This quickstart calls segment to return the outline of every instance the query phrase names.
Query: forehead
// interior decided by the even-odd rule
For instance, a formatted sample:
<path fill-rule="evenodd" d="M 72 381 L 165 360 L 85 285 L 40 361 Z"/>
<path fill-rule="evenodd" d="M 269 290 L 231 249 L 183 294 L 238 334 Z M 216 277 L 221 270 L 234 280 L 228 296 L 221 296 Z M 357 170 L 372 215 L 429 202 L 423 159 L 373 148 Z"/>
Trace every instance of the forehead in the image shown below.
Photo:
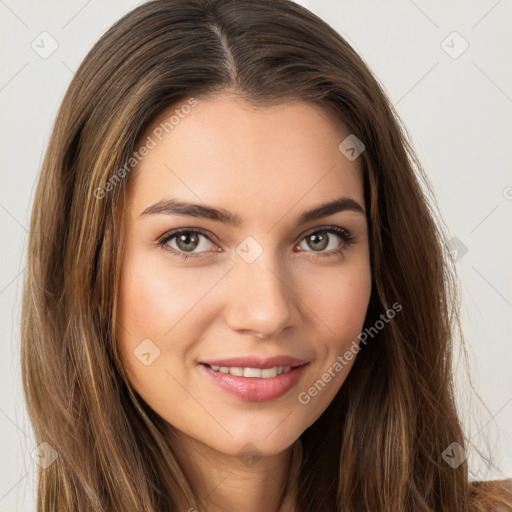
<path fill-rule="evenodd" d="M 359 160 L 349 161 L 339 149 L 339 144 L 350 134 L 340 123 L 318 106 L 301 101 L 291 101 L 270 107 L 256 108 L 233 96 L 221 95 L 207 100 L 197 99 L 193 108 L 183 108 L 187 101 L 173 106 L 159 116 L 141 138 L 138 146 L 146 144 L 152 148 L 139 162 L 131 177 L 129 195 L 133 213 L 140 214 L 149 204 L 166 196 L 217 204 L 230 210 L 230 205 L 244 217 L 250 216 L 260 217 L 278 214 L 281 209 L 300 202 L 304 207 L 341 196 L 349 196 L 364 205 L 363 180 Z"/>

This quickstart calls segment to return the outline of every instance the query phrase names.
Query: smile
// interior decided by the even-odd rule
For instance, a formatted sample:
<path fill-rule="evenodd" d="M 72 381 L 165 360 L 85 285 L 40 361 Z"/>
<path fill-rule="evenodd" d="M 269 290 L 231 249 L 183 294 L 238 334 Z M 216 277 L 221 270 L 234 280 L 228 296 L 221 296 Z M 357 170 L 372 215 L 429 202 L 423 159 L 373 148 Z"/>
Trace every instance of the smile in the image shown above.
<path fill-rule="evenodd" d="M 263 402 L 274 400 L 282 397 L 296 388 L 304 372 L 309 365 L 308 363 L 297 366 L 286 365 L 279 365 L 268 368 L 243 367 L 237 366 L 223 367 L 204 363 L 197 366 L 209 382 L 228 394 L 244 401 Z"/>

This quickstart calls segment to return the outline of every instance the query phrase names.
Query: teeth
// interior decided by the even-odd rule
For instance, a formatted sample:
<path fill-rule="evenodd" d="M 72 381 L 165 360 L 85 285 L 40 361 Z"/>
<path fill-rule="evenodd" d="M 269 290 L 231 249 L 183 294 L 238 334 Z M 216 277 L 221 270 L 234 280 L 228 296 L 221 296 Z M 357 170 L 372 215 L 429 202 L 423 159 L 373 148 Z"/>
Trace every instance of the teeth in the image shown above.
<path fill-rule="evenodd" d="M 262 371 L 264 370 L 257 368 L 244 368 L 241 374 L 245 377 L 250 377 L 261 378 L 262 376 Z M 273 376 L 277 375 L 277 372 L 273 375 Z M 267 377 L 270 375 L 264 375 Z"/>
<path fill-rule="evenodd" d="M 288 373 L 291 369 L 291 366 L 277 366 L 270 368 L 262 369 L 258 368 L 242 367 L 228 367 L 210 366 L 211 369 L 217 372 L 224 373 L 229 373 L 236 376 L 241 376 L 249 378 L 271 378 L 284 373 Z"/>
<path fill-rule="evenodd" d="M 260 376 L 264 378 L 269 378 L 276 377 L 278 373 L 278 368 L 276 367 L 272 367 L 274 368 L 269 368 L 260 370 Z M 246 375 L 245 371 L 243 376 L 249 376 L 251 375 Z"/>

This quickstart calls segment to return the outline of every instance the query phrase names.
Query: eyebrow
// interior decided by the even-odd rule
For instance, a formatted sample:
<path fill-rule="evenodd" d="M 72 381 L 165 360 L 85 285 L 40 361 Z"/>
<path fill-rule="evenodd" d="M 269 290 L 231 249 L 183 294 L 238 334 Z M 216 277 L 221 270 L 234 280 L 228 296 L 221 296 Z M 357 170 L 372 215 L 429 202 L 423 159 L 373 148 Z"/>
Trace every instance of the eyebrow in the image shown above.
<path fill-rule="evenodd" d="M 204 218 L 216 221 L 236 227 L 243 227 L 243 219 L 238 215 L 222 208 L 217 208 L 202 204 L 195 204 L 172 198 L 161 200 L 145 209 L 140 216 L 151 214 L 158 214 L 179 215 L 200 218 Z M 316 207 L 301 214 L 297 219 L 297 224 L 300 225 L 332 215 L 339 212 L 348 211 L 365 214 L 365 210 L 358 202 L 351 198 L 347 197 L 340 197 L 334 200 Z"/>

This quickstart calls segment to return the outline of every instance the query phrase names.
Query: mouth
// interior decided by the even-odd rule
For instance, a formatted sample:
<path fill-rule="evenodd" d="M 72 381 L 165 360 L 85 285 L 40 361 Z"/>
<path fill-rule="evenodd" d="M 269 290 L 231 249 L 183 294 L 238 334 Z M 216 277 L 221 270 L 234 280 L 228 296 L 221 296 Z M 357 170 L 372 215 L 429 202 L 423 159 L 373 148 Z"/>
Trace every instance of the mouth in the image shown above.
<path fill-rule="evenodd" d="M 202 373 L 213 383 L 226 392 L 242 400 L 248 401 L 261 402 L 274 400 L 283 396 L 292 390 L 298 383 L 310 361 L 282 356 L 255 364 L 254 358 L 248 363 L 246 357 L 244 361 L 233 359 L 208 363 L 204 362 L 197 365 Z M 291 364 L 273 364 L 276 359 L 280 362 L 286 362 Z"/>

